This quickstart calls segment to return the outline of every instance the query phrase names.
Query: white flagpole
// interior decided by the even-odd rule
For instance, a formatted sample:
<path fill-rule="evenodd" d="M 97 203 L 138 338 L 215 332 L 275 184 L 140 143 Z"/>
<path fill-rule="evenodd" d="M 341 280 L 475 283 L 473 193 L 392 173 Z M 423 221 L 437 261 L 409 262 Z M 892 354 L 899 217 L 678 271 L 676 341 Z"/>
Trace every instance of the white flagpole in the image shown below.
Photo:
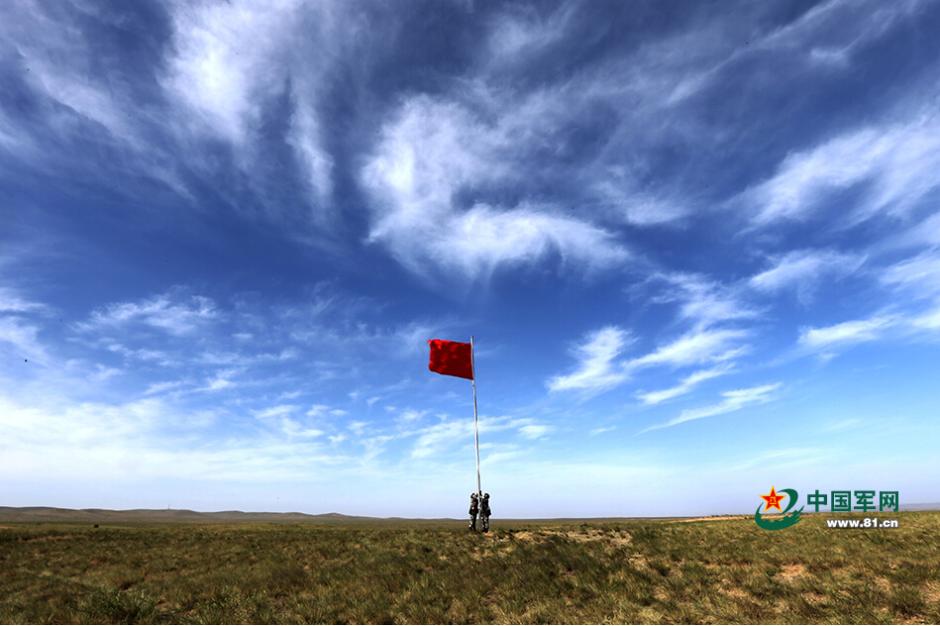
<path fill-rule="evenodd" d="M 473 394 L 474 422 L 475 440 L 476 464 L 477 482 L 478 494 L 482 495 L 480 471 L 479 431 L 478 426 L 478 419 L 477 398 L 475 378 L 475 367 L 473 351 L 473 336 L 470 337 L 471 355 L 471 368 L 473 376 L 471 379 Z"/>

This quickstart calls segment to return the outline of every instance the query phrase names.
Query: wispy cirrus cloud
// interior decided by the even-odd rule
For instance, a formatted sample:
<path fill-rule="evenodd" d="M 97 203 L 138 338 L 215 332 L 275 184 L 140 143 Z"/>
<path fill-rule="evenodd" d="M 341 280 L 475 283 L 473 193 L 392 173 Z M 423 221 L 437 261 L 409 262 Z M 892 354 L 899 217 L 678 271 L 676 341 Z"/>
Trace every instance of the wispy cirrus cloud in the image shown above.
<path fill-rule="evenodd" d="M 773 399 L 773 393 L 781 387 L 782 383 L 775 383 L 721 392 L 722 400 L 718 403 L 702 407 L 684 410 L 676 417 L 660 424 L 656 424 L 639 431 L 643 433 L 650 431 L 672 427 L 691 421 L 712 417 L 738 411 L 750 406 L 766 403 Z"/>
<path fill-rule="evenodd" d="M 646 354 L 629 361 L 628 367 L 637 368 L 658 365 L 665 365 L 676 367 L 706 363 L 727 361 L 743 354 L 748 348 L 741 342 L 749 335 L 748 331 L 740 329 L 716 329 L 692 330 Z"/>
<path fill-rule="evenodd" d="M 746 354 L 751 349 L 745 341 L 753 334 L 745 328 L 728 327 L 727 322 L 740 322 L 757 318 L 761 312 L 746 302 L 737 286 L 728 286 L 699 274 L 673 272 L 656 274 L 651 277 L 653 284 L 666 284 L 665 288 L 655 294 L 651 301 L 657 304 L 675 304 L 677 320 L 692 327 L 676 338 L 661 344 L 645 354 L 631 358 L 620 358 L 627 337 L 632 337 L 623 329 L 613 326 L 602 328 L 587 335 L 575 352 L 579 364 L 574 373 L 552 377 L 547 384 L 550 391 L 579 389 L 594 392 L 604 391 L 622 384 L 639 370 L 665 366 L 673 369 L 706 364 L 716 365 L 689 375 L 677 385 L 663 390 L 637 393 L 645 404 L 655 404 L 689 392 L 700 383 L 729 371 L 733 360 Z"/>
<path fill-rule="evenodd" d="M 916 0 L 885 5 L 875 2 L 851 2 L 844 0 L 829 0 L 815 5 L 786 23 L 755 34 L 750 32 L 742 45 L 722 47 L 714 44 L 705 48 L 712 53 L 704 56 L 706 62 L 689 73 L 670 91 L 669 102 L 678 103 L 704 90 L 722 85 L 722 79 L 733 73 L 736 68 L 754 58 L 769 55 L 783 55 L 800 61 L 797 71 L 848 70 L 851 66 L 854 56 L 882 38 L 909 19 L 916 18 L 918 11 L 925 3 Z"/>
<path fill-rule="evenodd" d="M 394 436 L 399 437 L 415 437 L 410 456 L 414 459 L 428 458 L 441 454 L 459 445 L 472 445 L 474 428 L 472 420 L 460 419 L 445 419 L 435 424 L 412 431 L 405 431 Z M 532 419 L 506 416 L 481 416 L 479 422 L 480 435 L 511 431 L 515 431 L 523 439 L 537 439 L 545 435 L 551 430 L 548 426 L 535 423 Z"/>
<path fill-rule="evenodd" d="M 539 439 L 545 436 L 552 431 L 552 427 L 544 424 L 528 424 L 519 428 L 518 431 L 521 436 L 527 439 Z"/>
<path fill-rule="evenodd" d="M 45 311 L 49 308 L 45 304 L 31 300 L 24 296 L 17 290 L 10 287 L 6 287 L 0 286 L 0 314 L 11 314 L 34 313 Z"/>
<path fill-rule="evenodd" d="M 599 392 L 617 385 L 626 380 L 628 375 L 622 364 L 617 361 L 622 352 L 634 340 L 626 330 L 613 326 L 608 326 L 588 334 L 580 345 L 573 351 L 578 361 L 578 365 L 575 371 L 569 374 L 553 377 L 546 384 L 550 391 L 580 390 L 591 392 Z"/>
<path fill-rule="evenodd" d="M 757 467 L 787 468 L 818 463 L 824 461 L 827 457 L 825 450 L 818 448 L 785 448 L 762 453 L 733 466 L 735 470 L 741 471 Z"/>
<path fill-rule="evenodd" d="M 655 405 L 689 393 L 702 383 L 724 375 L 731 371 L 731 365 L 722 365 L 708 369 L 695 371 L 683 379 L 675 386 L 668 388 L 654 391 L 638 392 L 635 396 L 643 403 L 649 405 Z"/>
<path fill-rule="evenodd" d="M 343 409 L 335 408 L 325 404 L 317 403 L 312 406 L 306 411 L 305 415 L 312 418 L 341 417 L 347 415 L 349 412 Z"/>
<path fill-rule="evenodd" d="M 551 206 L 522 203 L 498 206 L 482 201 L 463 209 L 458 201 L 458 194 L 483 193 L 488 188 L 523 176 L 517 163 L 501 154 L 515 151 L 517 124 L 511 116 L 491 125 L 459 103 L 442 101 L 423 96 L 406 101 L 394 122 L 384 125 L 380 142 L 362 172 L 362 181 L 374 200 L 370 241 L 383 243 L 400 262 L 419 274 L 425 274 L 430 264 L 456 271 L 470 279 L 488 276 L 501 265 L 528 265 L 555 253 L 565 261 L 589 267 L 608 267 L 624 261 L 629 254 L 610 232 Z"/>
<path fill-rule="evenodd" d="M 217 392 L 234 389 L 238 384 L 234 381 L 234 377 L 238 374 L 240 370 L 234 369 L 227 369 L 215 373 L 215 375 L 206 380 L 205 384 L 199 391 L 212 392 Z"/>
<path fill-rule="evenodd" d="M 837 192 L 866 185 L 865 193 L 854 202 L 855 209 L 842 213 L 843 222 L 853 223 L 866 219 L 881 211 L 897 216 L 906 215 L 930 192 L 940 186 L 940 119 L 933 111 L 924 111 L 899 121 L 890 121 L 845 132 L 808 149 L 793 153 L 786 157 L 773 176 L 748 190 L 741 198 L 754 208 L 754 224 L 766 225 L 785 220 L 805 220 L 822 207 L 824 201 Z"/>
<path fill-rule="evenodd" d="M 799 342 L 802 346 L 814 349 L 848 345 L 872 341 L 880 338 L 885 331 L 896 325 L 899 321 L 899 317 L 895 315 L 879 315 L 868 319 L 854 320 L 843 322 L 829 326 L 804 328 L 800 333 Z"/>
<path fill-rule="evenodd" d="M 772 293 L 784 290 L 794 290 L 802 300 L 807 301 L 812 295 L 817 282 L 827 276 L 836 278 L 850 274 L 859 269 L 866 259 L 865 255 L 842 253 L 831 250 L 796 250 L 771 259 L 772 266 L 751 277 L 747 282 L 751 287 L 761 292 Z"/>
<path fill-rule="evenodd" d="M 314 216 L 322 216 L 332 199 L 334 159 L 325 146 L 319 98 L 325 87 L 330 58 L 343 46 L 344 38 L 333 32 L 339 19 L 350 28 L 355 28 L 357 17 L 352 11 L 344 13 L 342 3 L 324 2 L 312 4 L 290 0 L 273 6 L 261 2 L 245 1 L 234 4 L 177 5 L 173 7 L 172 20 L 176 45 L 163 80 L 167 93 L 202 122 L 202 128 L 189 124 L 188 132 L 207 131 L 227 141 L 235 148 L 240 166 L 250 177 L 265 157 L 258 153 L 266 113 L 282 98 L 288 97 L 294 107 L 286 133 L 286 144 L 292 148 L 315 209 Z M 263 196 L 268 192 L 264 181 L 256 179 L 256 187 Z M 242 45 L 245 40 L 259 42 L 248 50 Z M 309 63 L 311 56 L 318 57 L 318 63 Z"/>
<path fill-rule="evenodd" d="M 509 62 L 520 57 L 533 56 L 543 52 L 545 48 L 559 42 L 568 32 L 576 13 L 574 5 L 566 4 L 544 17 L 530 7 L 522 6 L 509 6 L 492 17 L 492 21 L 487 36 L 487 59 L 492 62 Z"/>
<path fill-rule="evenodd" d="M 588 334 L 574 352 L 579 364 L 573 373 L 551 377 L 546 384 L 550 392 L 581 391 L 591 394 L 602 392 L 621 385 L 639 370 L 659 366 L 677 368 L 712 363 L 714 367 L 693 372 L 673 387 L 656 391 L 638 393 L 637 397 L 645 404 L 655 404 L 688 393 L 701 383 L 732 371 L 731 361 L 747 352 L 748 348 L 742 341 L 749 336 L 748 331 L 736 329 L 718 329 L 692 330 L 644 355 L 630 359 L 622 358 L 623 349 L 635 340 L 625 329 L 609 326 Z"/>
<path fill-rule="evenodd" d="M 298 411 L 300 407 L 296 405 L 286 404 L 282 404 L 255 411 L 255 416 L 259 419 L 266 419 L 290 415 Z"/>
<path fill-rule="evenodd" d="M 113 303 L 93 312 L 88 321 L 77 324 L 80 330 L 88 331 L 130 324 L 139 324 L 160 330 L 178 336 L 189 334 L 210 321 L 217 318 L 219 313 L 213 301 L 203 296 L 179 297 L 167 293 L 138 301 Z"/>
<path fill-rule="evenodd" d="M 303 437 L 294 442 L 290 433 L 278 429 L 261 438 L 255 433 L 232 434 L 223 441 L 213 441 L 211 427 L 220 417 L 215 411 L 189 410 L 156 398 L 113 404 L 102 402 L 78 403 L 67 406 L 41 401 L 25 405 L 0 396 L 0 429 L 4 434 L 0 467 L 6 475 L 29 475 L 50 480 L 67 480 L 79 477 L 103 478 L 131 474 L 137 480 L 144 478 L 163 480 L 175 477 L 191 481 L 195 475 L 205 480 L 263 481 L 267 480 L 308 479 L 314 468 L 336 467 L 338 463 L 350 461 L 350 457 L 323 450 Z M 52 467 L 42 460 L 49 458 L 61 459 L 62 463 Z"/>
<path fill-rule="evenodd" d="M 652 277 L 655 281 L 665 283 L 666 288 L 654 294 L 653 303 L 676 303 L 678 307 L 678 315 L 680 319 L 690 322 L 700 330 L 722 322 L 736 321 L 753 319 L 759 317 L 759 312 L 743 298 L 738 287 L 726 285 L 701 274 L 674 272 L 657 274 Z"/>
<path fill-rule="evenodd" d="M 37 325 L 14 316 L 0 316 L 0 342 L 13 348 L 17 357 L 26 360 L 32 359 L 35 363 L 46 364 L 49 360 L 48 353 L 45 346 L 39 339 L 39 333 L 40 329 Z"/>
<path fill-rule="evenodd" d="M 904 290 L 917 299 L 934 297 L 940 294 L 940 252 L 934 249 L 929 249 L 917 255 L 898 262 L 884 269 L 879 278 L 881 283 L 895 289 Z"/>

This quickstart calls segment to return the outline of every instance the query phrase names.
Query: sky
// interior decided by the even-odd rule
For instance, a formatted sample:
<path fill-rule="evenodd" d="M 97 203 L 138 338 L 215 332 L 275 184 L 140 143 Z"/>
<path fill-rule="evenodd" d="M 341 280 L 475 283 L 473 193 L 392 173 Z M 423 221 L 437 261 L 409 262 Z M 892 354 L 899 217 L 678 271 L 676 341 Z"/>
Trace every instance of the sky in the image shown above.
<path fill-rule="evenodd" d="M 326 512 L 382 516 L 461 517 L 475 483 L 472 398 L 469 381 L 428 372 L 427 339 L 475 340 L 483 484 L 496 517 L 690 515 L 753 511 L 769 488 L 899 490 L 901 504 L 939 502 L 940 335 L 940 3 L 924 1 L 720 2 L 532 2 L 418 1 L 14 2 L 0 6 L 0 505 Z"/>

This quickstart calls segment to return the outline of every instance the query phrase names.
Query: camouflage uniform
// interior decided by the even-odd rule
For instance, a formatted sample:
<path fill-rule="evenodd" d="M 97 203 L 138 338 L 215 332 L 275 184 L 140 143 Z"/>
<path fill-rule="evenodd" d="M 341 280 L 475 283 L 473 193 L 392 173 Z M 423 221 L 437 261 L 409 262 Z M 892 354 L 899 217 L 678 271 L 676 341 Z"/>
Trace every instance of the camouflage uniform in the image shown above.
<path fill-rule="evenodd" d="M 469 530 L 476 530 L 477 517 L 479 510 L 479 501 L 477 493 L 471 493 L 470 498 L 470 504 L 469 513 L 470 517 Z"/>
<path fill-rule="evenodd" d="M 482 499 L 480 506 L 480 517 L 482 525 L 482 532 L 488 532 L 489 528 L 489 521 L 491 513 L 489 502 L 490 497 L 488 493 L 484 493 Z"/>

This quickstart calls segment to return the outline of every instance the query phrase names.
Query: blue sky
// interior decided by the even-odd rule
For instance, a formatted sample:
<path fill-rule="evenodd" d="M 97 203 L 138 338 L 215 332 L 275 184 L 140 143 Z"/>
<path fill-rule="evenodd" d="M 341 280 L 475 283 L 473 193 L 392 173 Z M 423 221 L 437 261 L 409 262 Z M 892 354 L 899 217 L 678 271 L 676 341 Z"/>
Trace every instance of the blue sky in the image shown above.
<path fill-rule="evenodd" d="M 474 483 L 471 395 L 468 382 L 427 372 L 427 338 L 476 339 L 484 484 L 498 516 L 678 515 L 753 510 L 770 488 L 900 490 L 902 503 L 940 501 L 938 346 L 940 342 L 940 38 L 940 4 L 929 2 L 621 3 L 367 2 L 74 2 L 6 2 L 0 12 L 0 505 L 331 511 L 370 515 L 460 516 Z"/>

